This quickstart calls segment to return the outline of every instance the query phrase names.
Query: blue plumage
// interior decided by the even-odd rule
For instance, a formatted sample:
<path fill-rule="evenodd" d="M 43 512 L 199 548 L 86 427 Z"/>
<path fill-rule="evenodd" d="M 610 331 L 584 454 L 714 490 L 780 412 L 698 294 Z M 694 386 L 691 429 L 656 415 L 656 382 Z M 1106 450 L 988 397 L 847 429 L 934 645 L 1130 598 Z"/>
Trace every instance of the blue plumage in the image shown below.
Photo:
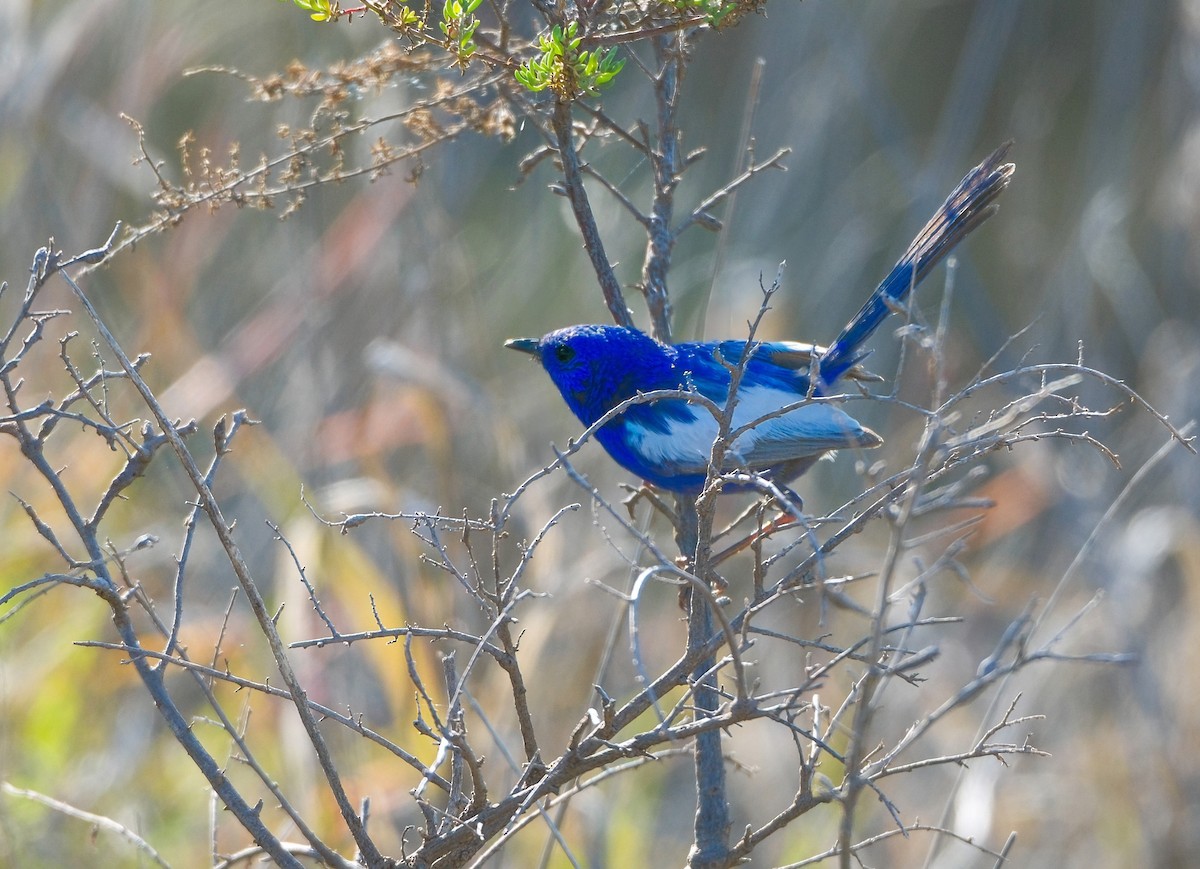
<path fill-rule="evenodd" d="M 806 398 L 825 396 L 841 378 L 870 378 L 857 364 L 867 354 L 861 347 L 887 316 L 960 240 L 995 212 L 994 200 L 1008 183 L 1015 168 L 1006 162 L 1007 143 L 968 173 L 864 305 L 828 348 L 793 342 L 758 342 L 753 348 L 739 387 L 732 427 L 734 431 Z M 735 365 L 742 357 L 747 342 L 734 340 L 666 345 L 638 331 L 616 326 L 580 325 L 554 331 L 539 339 L 512 339 L 505 346 L 536 356 L 576 416 L 588 427 L 626 399 L 655 390 L 695 390 L 722 408 L 726 406 L 731 377 L 723 361 Z M 648 482 L 666 490 L 694 493 L 703 486 L 719 424 L 708 409 L 679 398 L 632 405 L 596 431 L 596 437 L 616 462 Z M 796 477 L 827 452 L 838 448 L 879 446 L 881 438 L 830 402 L 810 402 L 757 423 L 734 439 L 722 470 L 750 470 L 782 484 Z"/>

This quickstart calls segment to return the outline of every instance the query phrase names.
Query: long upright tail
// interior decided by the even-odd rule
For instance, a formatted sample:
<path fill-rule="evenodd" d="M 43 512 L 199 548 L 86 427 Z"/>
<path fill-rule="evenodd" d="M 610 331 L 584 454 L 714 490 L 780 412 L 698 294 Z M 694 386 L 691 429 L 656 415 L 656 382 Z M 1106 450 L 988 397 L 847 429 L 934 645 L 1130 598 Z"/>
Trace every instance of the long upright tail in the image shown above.
<path fill-rule="evenodd" d="M 829 386 L 867 354 L 860 348 L 892 310 L 895 303 L 901 302 L 964 237 L 980 225 L 998 209 L 994 201 L 1008 184 L 1015 170 L 1015 165 L 1004 161 L 1013 142 L 1006 142 L 967 174 L 913 241 L 906 252 L 821 357 L 817 364 L 818 385 Z"/>

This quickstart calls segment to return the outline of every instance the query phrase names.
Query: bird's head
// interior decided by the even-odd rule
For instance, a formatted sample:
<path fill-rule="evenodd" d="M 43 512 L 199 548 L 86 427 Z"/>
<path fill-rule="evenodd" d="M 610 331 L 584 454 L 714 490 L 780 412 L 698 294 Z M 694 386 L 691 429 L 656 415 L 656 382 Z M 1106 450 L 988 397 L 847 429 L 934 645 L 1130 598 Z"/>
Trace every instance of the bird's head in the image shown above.
<path fill-rule="evenodd" d="M 589 426 L 610 409 L 637 392 L 658 387 L 654 380 L 670 372 L 671 364 L 668 348 L 641 332 L 617 326 L 595 325 L 577 325 L 551 332 L 539 339 L 523 338 L 508 340 L 505 346 L 536 357 L 575 414 Z"/>

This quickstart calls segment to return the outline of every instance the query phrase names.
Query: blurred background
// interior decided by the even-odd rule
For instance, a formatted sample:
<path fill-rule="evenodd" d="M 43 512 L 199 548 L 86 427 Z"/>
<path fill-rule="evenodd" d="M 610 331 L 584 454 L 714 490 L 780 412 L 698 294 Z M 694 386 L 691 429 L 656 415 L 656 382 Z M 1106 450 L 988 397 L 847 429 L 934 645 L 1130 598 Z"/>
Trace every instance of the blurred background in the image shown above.
<path fill-rule="evenodd" d="M 695 228 L 678 245 L 671 281 L 679 337 L 739 337 L 780 261 L 788 262 L 765 335 L 829 341 L 963 174 L 1008 138 L 1018 171 L 997 215 L 958 250 L 947 355 L 951 387 L 1022 362 L 1078 360 L 1127 383 L 1180 426 L 1200 414 L 1200 246 L 1200 4 L 1192 0 L 919 0 L 902 4 L 809 3 L 773 3 L 732 31 L 702 39 L 685 83 L 680 122 L 686 149 L 707 148 L 678 190 L 680 213 L 736 174 L 746 128 L 760 158 L 787 146 L 787 173 L 768 172 L 739 191 L 720 235 Z M 551 193 L 548 163 L 522 182 L 517 162 L 540 142 L 522 128 L 511 144 L 468 135 L 428 154 L 418 184 L 393 175 L 318 189 L 290 219 L 255 211 L 197 212 L 88 277 L 86 287 L 128 351 L 153 353 L 146 375 L 173 413 L 211 423 L 239 406 L 263 423 L 240 438 L 217 485 L 271 601 L 289 603 L 282 624 L 288 640 L 321 634 L 289 560 L 263 521 L 283 527 L 343 631 L 372 627 L 370 593 L 388 623 L 478 622 L 402 523 L 368 525 L 347 539 L 319 526 L 300 500 L 301 487 L 321 510 L 486 512 L 580 430 L 542 373 L 502 341 L 607 316 L 565 202 Z M 975 589 L 949 577 L 933 587 L 927 615 L 962 614 L 966 623 L 937 635 L 943 654 L 922 689 L 893 690 L 880 739 L 893 738 L 963 684 L 1026 602 L 1061 589 L 1036 638 L 1045 640 L 1099 593 L 1099 602 L 1062 641 L 1063 652 L 1136 652 L 1132 666 L 1040 665 L 950 720 L 921 753 L 959 750 L 1020 691 L 1017 714 L 1046 714 L 1008 734 L 1054 755 L 912 777 L 888 791 L 906 820 L 940 820 L 996 849 L 1016 830 L 1015 865 L 1038 867 L 1192 866 L 1200 849 L 1200 668 L 1194 639 L 1200 629 L 1200 461 L 1177 448 L 1138 476 L 1168 437 L 1149 416 L 1129 404 L 1088 429 L 1121 455 L 1120 470 L 1087 447 L 1040 443 L 990 460 L 982 491 L 998 500 L 965 555 Z M 248 102 L 246 84 L 223 74 L 182 75 L 190 67 L 222 65 L 265 76 L 299 58 L 312 68 L 369 51 L 387 38 L 370 20 L 318 27 L 291 5 L 9 0 L 0 5 L 0 276 L 21 291 L 35 250 L 50 237 L 69 254 L 103 243 L 116 221 L 146 223 L 154 181 L 122 112 L 145 125 L 149 152 L 178 180 L 178 141 L 189 130 L 218 156 L 240 141 L 244 162 L 283 149 L 275 128 L 303 121 L 312 105 Z M 115 638 L 101 602 L 61 588 L 0 624 L 0 779 L 121 820 L 180 867 L 206 865 L 209 807 L 204 781 L 177 749 L 119 654 L 72 646 L 74 640 Z M 586 688 L 597 677 L 617 696 L 634 689 L 618 601 L 585 579 L 624 586 L 630 567 L 582 509 L 547 539 L 529 583 L 549 596 L 526 611 L 522 650 L 548 743 L 560 744 L 591 701 Z M 679 865 L 690 841 L 691 764 L 674 759 L 578 799 L 563 824 L 586 865 Z M 294 655 L 317 700 L 365 712 L 379 729 L 408 745 L 413 704 L 398 647 L 298 651 Z M 28 802 L 0 794 L 0 865 L 136 865 L 132 848 Z M 165 603 L 187 508 L 185 479 L 163 460 L 109 524 L 118 547 L 153 532 L 162 542 L 130 561 L 138 581 Z M 753 728 L 731 735 L 734 830 L 766 820 L 795 793 L 795 772 Z M 287 708 L 228 695 L 304 809 L 337 826 Z M 356 793 L 370 793 L 382 840 L 396 849 L 411 814 L 412 771 L 341 733 L 336 742 Z M 234 583 L 203 535 L 190 578 L 187 638 L 199 659 L 211 648 Z M 56 566 L 15 500 L 0 500 L 0 586 L 5 590 Z M 592 201 L 622 282 L 639 280 L 644 238 L 618 205 L 595 188 Z M 118 466 L 98 438 L 72 433 L 58 447 L 81 492 L 100 492 Z M 833 510 L 861 485 L 853 460 L 824 463 L 797 486 L 812 513 Z M 900 468 L 921 432 L 917 415 L 880 404 L 855 413 L 889 440 L 882 458 Z M 793 825 L 755 864 L 794 862 L 833 843 L 833 812 Z M 670 663 L 683 638 L 672 588 L 652 592 L 649 664 Z M 527 534 L 582 493 L 560 474 L 538 483 L 522 502 Z M 49 511 L 49 495 L 10 442 L 0 442 L 1 487 Z M 607 113 L 625 124 L 652 114 L 644 83 L 631 66 L 604 96 Z M 646 166 L 618 146 L 586 156 L 643 204 L 648 188 Z M 258 679 L 271 675 L 248 623 L 234 616 L 225 644 L 231 665 Z M 871 851 L 874 865 L 923 866 L 932 841 L 917 834 Z M 361 99 L 351 111 L 378 116 L 423 94 L 430 83 L 415 79 Z M 628 478 L 594 445 L 577 463 L 610 498 Z M 874 570 L 887 536 L 880 530 L 841 550 L 846 572 Z M 518 840 L 498 865 L 534 865 L 547 835 L 541 829 Z M 874 341 L 873 370 L 893 373 L 899 343 L 886 327 Z M 916 402 L 929 393 L 926 369 L 909 361 L 900 394 Z M 28 376 L 30 394 L 64 388 L 53 358 Z M 992 865 L 965 847 L 944 847 L 929 866 Z M 940 269 L 918 295 L 925 317 L 935 320 L 946 280 Z M 1089 384 L 1081 392 L 1095 408 L 1122 404 L 1120 394 Z M 494 673 L 472 687 L 482 703 L 503 698 Z M 218 845 L 234 851 L 245 839 L 227 824 Z M 803 662 L 761 661 L 765 678 Z M 609 636 L 617 636 L 612 666 L 600 670 Z M 57 284 L 42 302 L 71 307 Z M 888 829 L 882 810 L 862 832 Z M 8 328 L 13 291 L 0 304 Z M 74 350 L 87 362 L 87 331 Z"/>

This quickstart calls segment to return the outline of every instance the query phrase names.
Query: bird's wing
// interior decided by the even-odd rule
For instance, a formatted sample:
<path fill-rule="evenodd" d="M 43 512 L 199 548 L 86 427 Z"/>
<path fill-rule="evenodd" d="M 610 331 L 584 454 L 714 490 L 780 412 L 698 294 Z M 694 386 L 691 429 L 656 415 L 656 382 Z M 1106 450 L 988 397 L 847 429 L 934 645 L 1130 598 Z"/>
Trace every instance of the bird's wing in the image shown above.
<path fill-rule="evenodd" d="M 831 450 L 852 447 L 873 447 L 882 444 L 882 439 L 837 406 L 826 402 L 813 402 L 758 423 L 737 437 L 730 452 L 728 464 L 757 470 L 766 469 L 780 463 L 823 454 Z M 748 425 L 798 400 L 796 396 L 781 395 L 775 390 L 763 387 L 751 387 L 740 392 L 741 399 L 734 415 L 734 429 Z"/>
<path fill-rule="evenodd" d="M 827 402 L 813 402 L 761 422 L 737 436 L 727 456 L 725 469 L 745 468 L 753 470 L 766 470 L 778 464 L 820 455 L 834 449 L 879 446 L 883 440 L 839 408 Z M 659 419 L 654 427 L 643 426 L 632 420 L 625 423 L 625 446 L 647 466 L 661 469 L 667 475 L 693 475 L 706 473 L 714 442 L 718 434 L 718 423 L 707 409 L 679 402 L 672 417 Z M 779 409 L 802 400 L 802 395 L 768 386 L 750 386 L 740 390 L 731 431 L 753 423 Z"/>
<path fill-rule="evenodd" d="M 818 359 L 828 352 L 828 348 L 820 345 L 789 341 L 764 342 L 757 351 L 756 356 L 769 363 L 786 369 L 803 372 L 807 374 L 814 359 Z M 860 365 L 854 364 L 842 376 L 853 380 L 878 382 L 885 379 Z"/>
<path fill-rule="evenodd" d="M 753 352 L 747 364 L 750 379 L 763 379 L 785 385 L 802 396 L 808 393 L 809 374 L 812 364 L 828 353 L 828 348 L 817 344 L 795 341 L 763 341 L 752 344 Z M 716 361 L 718 354 L 722 363 L 735 366 L 741 361 L 747 344 L 745 340 L 731 339 L 726 341 L 680 345 L 681 357 L 700 370 L 708 363 Z M 840 376 L 860 381 L 883 381 L 882 377 L 869 371 L 860 365 L 853 364 Z M 729 376 L 722 371 L 724 381 L 715 389 L 700 389 L 715 395 L 717 390 L 724 391 Z"/>

